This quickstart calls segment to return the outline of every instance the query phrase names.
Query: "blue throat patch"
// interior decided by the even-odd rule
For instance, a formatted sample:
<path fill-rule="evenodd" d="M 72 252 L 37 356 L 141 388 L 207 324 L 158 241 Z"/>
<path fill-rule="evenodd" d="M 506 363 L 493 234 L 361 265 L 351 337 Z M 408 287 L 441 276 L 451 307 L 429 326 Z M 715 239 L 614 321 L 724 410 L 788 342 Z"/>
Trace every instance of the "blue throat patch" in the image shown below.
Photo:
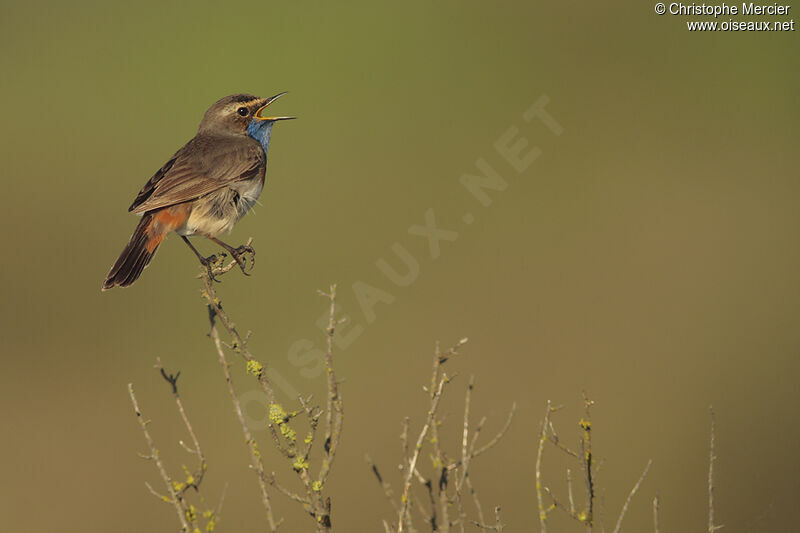
<path fill-rule="evenodd" d="M 248 125 L 247 130 L 248 135 L 249 135 L 260 143 L 266 155 L 270 141 L 271 130 L 274 124 L 274 121 L 257 120 L 253 119 Z"/>

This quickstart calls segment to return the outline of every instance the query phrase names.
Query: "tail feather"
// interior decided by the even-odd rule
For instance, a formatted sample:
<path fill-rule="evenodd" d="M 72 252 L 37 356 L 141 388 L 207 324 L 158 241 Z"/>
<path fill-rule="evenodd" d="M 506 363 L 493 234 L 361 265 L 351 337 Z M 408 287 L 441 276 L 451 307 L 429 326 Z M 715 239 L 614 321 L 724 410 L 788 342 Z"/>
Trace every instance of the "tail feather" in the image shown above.
<path fill-rule="evenodd" d="M 153 215 L 148 213 L 143 216 L 133 233 L 130 240 L 109 272 L 102 286 L 102 290 L 108 290 L 115 286 L 126 287 L 134 283 L 151 260 L 164 236 L 160 232 L 154 235 L 149 233 L 153 220 Z"/>

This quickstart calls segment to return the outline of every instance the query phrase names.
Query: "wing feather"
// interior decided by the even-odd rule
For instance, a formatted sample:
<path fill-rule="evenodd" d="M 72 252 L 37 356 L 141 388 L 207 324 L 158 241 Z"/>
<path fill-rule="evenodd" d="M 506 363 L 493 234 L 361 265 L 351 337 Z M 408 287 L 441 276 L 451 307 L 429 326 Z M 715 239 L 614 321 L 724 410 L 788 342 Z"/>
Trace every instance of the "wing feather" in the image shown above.
<path fill-rule="evenodd" d="M 259 143 L 250 137 L 240 136 L 198 135 L 177 152 L 143 187 L 130 207 L 129 212 L 140 213 L 189 201 L 224 187 L 233 182 L 251 178 L 262 172 L 267 158 Z"/>

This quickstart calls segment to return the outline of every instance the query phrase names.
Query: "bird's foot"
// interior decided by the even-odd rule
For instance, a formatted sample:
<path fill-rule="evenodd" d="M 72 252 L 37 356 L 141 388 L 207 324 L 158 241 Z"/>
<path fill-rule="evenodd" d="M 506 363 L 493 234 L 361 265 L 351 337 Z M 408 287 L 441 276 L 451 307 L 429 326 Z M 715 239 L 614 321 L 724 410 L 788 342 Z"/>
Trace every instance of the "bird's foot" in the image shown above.
<path fill-rule="evenodd" d="M 216 254 L 206 257 L 198 257 L 201 264 L 206 268 L 209 279 L 213 281 L 219 282 L 219 280 L 214 276 L 213 271 L 214 266 L 217 262 L 219 260 Z M 224 260 L 225 255 L 223 252 L 222 257 Z"/>
<path fill-rule="evenodd" d="M 229 251 L 243 273 L 248 276 L 250 275 L 247 271 L 247 259 L 248 253 L 250 258 L 250 265 L 249 269 L 253 270 L 255 263 L 255 250 L 249 245 L 242 245 L 236 248 L 231 248 Z"/>

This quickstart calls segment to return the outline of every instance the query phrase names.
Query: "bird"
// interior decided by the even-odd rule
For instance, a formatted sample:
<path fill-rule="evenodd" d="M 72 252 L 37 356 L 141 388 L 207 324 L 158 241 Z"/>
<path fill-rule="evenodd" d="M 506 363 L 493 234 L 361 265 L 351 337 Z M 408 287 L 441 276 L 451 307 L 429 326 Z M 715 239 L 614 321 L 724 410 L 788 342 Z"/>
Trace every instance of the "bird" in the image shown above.
<path fill-rule="evenodd" d="M 296 118 L 289 116 L 262 116 L 264 109 L 287 92 L 282 92 L 269 98 L 262 98 L 248 94 L 237 94 L 224 97 L 214 103 L 205 113 L 195 136 L 176 152 L 144 185 L 127 211 L 142 215 L 129 241 L 107 275 L 102 285 L 103 292 L 117 286 L 126 288 L 135 282 L 152 259 L 158 247 L 169 233 L 176 232 L 194 253 L 213 279 L 211 264 L 217 260 L 215 255 L 204 257 L 189 240 L 189 236 L 204 236 L 228 251 L 245 274 L 245 254 L 256 254 L 248 244 L 235 248 L 219 240 L 217 236 L 232 229 L 257 201 L 264 187 L 268 150 L 273 126 L 276 122 Z"/>

